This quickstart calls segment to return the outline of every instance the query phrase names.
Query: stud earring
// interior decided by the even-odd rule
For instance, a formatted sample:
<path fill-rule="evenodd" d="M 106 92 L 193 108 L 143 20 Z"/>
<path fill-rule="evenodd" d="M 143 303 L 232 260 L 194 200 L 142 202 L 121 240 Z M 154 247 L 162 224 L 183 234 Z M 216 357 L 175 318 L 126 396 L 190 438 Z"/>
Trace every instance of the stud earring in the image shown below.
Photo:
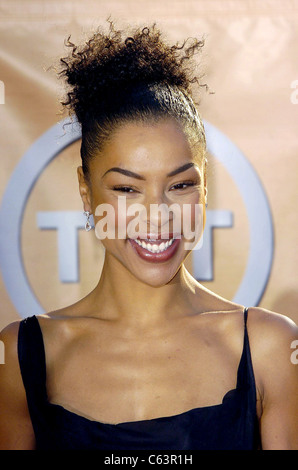
<path fill-rule="evenodd" d="M 92 227 L 90 223 L 90 212 L 88 211 L 84 211 L 84 215 L 85 215 L 87 220 L 86 221 L 85 225 L 85 229 L 87 232 L 91 230 Z"/>

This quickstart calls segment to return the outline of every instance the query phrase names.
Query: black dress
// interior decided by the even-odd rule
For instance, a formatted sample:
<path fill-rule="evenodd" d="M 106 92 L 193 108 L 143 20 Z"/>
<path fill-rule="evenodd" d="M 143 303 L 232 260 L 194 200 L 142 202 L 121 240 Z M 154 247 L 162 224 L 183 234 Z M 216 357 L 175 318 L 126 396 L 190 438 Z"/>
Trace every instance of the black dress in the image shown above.
<path fill-rule="evenodd" d="M 35 434 L 37 449 L 63 450 L 74 449 L 106 450 L 251 450 L 259 448 L 259 434 L 256 413 L 256 390 L 250 352 L 247 328 L 247 308 L 244 312 L 244 340 L 243 349 L 237 373 L 237 383 L 236 388 L 226 393 L 221 404 L 197 408 L 172 416 L 115 424 L 108 424 L 88 419 L 48 401 L 46 387 L 46 365 L 43 338 L 39 323 L 35 316 L 29 317 L 20 322 L 18 345 L 19 364 L 26 392 L 29 410 Z"/>

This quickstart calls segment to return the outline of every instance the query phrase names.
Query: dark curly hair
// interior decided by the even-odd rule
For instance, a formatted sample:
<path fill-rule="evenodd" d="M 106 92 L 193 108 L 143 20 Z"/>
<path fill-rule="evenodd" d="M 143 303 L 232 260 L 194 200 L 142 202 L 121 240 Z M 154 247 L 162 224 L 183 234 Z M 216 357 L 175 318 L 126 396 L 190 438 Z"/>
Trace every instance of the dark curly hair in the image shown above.
<path fill-rule="evenodd" d="M 77 47 L 68 38 L 65 45 L 72 49 L 68 56 L 60 59 L 61 69 L 58 75 L 65 78 L 69 86 L 66 99 L 61 103 L 70 110 L 72 116 L 74 113 L 82 128 L 81 156 L 84 174 L 88 177 L 88 161 L 101 151 L 104 143 L 116 126 L 127 120 L 157 119 L 164 116 L 170 116 L 192 129 L 201 143 L 206 144 L 203 125 L 191 95 L 191 85 L 196 82 L 200 87 L 199 78 L 194 75 L 194 64 L 191 60 L 195 53 L 199 52 L 204 45 L 204 41 L 195 39 L 187 40 L 181 45 L 168 46 L 162 39 L 160 30 L 154 25 L 134 30 L 130 35 L 114 28 L 113 22 L 109 21 L 109 30 L 107 34 L 98 30 L 83 46 Z"/>

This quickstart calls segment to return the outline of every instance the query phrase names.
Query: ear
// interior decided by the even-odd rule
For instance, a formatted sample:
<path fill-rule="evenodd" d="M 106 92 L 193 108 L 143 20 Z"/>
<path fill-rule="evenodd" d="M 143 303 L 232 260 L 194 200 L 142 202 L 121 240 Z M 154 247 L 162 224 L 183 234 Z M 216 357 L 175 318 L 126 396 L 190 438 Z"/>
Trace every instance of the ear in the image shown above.
<path fill-rule="evenodd" d="M 89 184 L 84 174 L 82 166 L 79 166 L 77 169 L 78 180 L 79 184 L 79 190 L 81 198 L 83 203 L 84 211 L 89 211 L 91 214 L 91 192 Z"/>

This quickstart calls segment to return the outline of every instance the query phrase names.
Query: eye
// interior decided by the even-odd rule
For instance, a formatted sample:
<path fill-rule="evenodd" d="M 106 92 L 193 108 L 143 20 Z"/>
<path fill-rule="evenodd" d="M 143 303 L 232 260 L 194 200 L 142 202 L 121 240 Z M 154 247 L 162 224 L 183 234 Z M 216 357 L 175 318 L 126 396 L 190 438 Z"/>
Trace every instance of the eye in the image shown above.
<path fill-rule="evenodd" d="M 172 186 L 171 186 L 170 190 L 183 190 L 189 188 L 187 187 L 191 187 L 195 186 L 195 182 L 191 181 L 187 181 L 189 182 L 184 182 L 178 183 Z"/>
<path fill-rule="evenodd" d="M 126 186 L 116 186 L 112 188 L 115 191 L 117 191 L 125 193 L 132 193 L 139 192 L 134 189 L 134 188 Z"/>

